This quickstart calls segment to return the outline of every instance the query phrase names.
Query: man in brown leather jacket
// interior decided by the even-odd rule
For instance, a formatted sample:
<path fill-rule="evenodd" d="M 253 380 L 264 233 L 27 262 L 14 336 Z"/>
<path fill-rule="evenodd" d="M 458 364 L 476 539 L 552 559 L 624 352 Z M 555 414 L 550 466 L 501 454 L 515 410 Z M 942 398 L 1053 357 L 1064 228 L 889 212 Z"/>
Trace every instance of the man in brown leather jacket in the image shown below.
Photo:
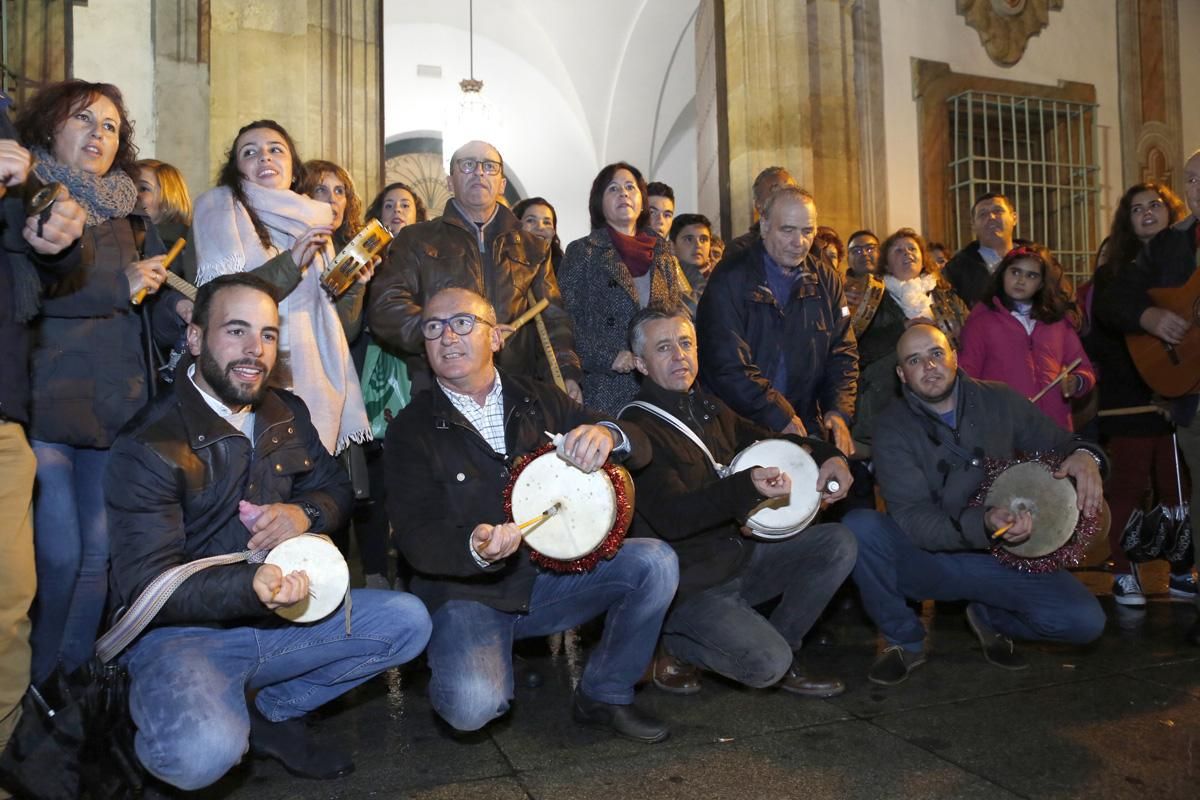
<path fill-rule="evenodd" d="M 541 314 L 569 395 L 580 401 L 579 381 L 582 374 L 570 319 L 563 307 L 546 242 L 521 230 L 519 220 L 498 202 L 506 185 L 502 157 L 491 144 L 472 140 L 452 155 L 448 183 L 453 195 L 440 218 L 404 228 L 391 245 L 388 256 L 371 283 L 366 321 L 376 339 L 392 349 L 406 354 L 424 354 L 424 343 L 420 331 L 422 309 L 429 298 L 446 287 L 466 288 L 484 296 L 497 310 L 501 327 L 513 321 L 544 297 L 551 305 Z M 551 374 L 535 325 L 531 324 L 509 337 L 497 362 L 508 372 L 550 380 Z M 429 385 L 428 369 L 423 375 L 414 375 L 414 392 Z"/>

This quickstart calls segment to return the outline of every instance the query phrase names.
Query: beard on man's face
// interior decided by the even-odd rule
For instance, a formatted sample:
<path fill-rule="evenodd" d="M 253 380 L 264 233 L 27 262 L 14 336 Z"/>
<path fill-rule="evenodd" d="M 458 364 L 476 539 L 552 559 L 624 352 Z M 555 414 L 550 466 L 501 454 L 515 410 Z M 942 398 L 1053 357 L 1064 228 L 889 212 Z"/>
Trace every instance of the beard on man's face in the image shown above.
<path fill-rule="evenodd" d="M 230 362 L 223 369 L 206 349 L 202 349 L 198 360 L 199 368 L 204 379 L 223 403 L 230 407 L 257 406 L 263 399 L 268 389 L 268 380 L 270 371 L 264 363 L 255 359 L 241 359 Z M 238 366 L 253 366 L 262 370 L 262 379 L 256 387 L 251 387 L 233 380 L 229 373 Z"/>

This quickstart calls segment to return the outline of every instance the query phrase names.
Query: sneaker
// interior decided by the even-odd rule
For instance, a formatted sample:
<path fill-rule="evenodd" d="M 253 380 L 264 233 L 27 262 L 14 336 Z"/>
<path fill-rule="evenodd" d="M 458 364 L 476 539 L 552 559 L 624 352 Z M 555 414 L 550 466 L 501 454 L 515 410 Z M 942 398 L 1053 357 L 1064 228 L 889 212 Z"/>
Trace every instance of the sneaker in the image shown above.
<path fill-rule="evenodd" d="M 990 628 L 984 620 L 981 606 L 976 603 L 969 603 L 966 609 L 966 615 L 969 626 L 980 641 L 985 659 L 993 665 L 1010 670 L 1023 670 L 1029 666 L 1025 658 L 1017 651 L 1011 639 Z"/>
<path fill-rule="evenodd" d="M 1189 600 L 1194 600 L 1198 595 L 1197 580 L 1196 574 L 1191 572 L 1178 575 L 1171 574 L 1169 578 L 1169 597 Z"/>
<path fill-rule="evenodd" d="M 1124 606 L 1139 607 L 1144 607 L 1147 602 L 1137 577 L 1132 573 L 1115 575 L 1113 583 L 1112 595 L 1115 602 Z"/>
<path fill-rule="evenodd" d="M 899 684 L 905 681 L 911 672 L 926 661 L 926 655 L 924 651 L 916 652 L 904 649 L 901 645 L 893 645 L 888 647 L 880 654 L 872 665 L 868 673 L 868 680 L 877 684 L 890 686 Z"/>

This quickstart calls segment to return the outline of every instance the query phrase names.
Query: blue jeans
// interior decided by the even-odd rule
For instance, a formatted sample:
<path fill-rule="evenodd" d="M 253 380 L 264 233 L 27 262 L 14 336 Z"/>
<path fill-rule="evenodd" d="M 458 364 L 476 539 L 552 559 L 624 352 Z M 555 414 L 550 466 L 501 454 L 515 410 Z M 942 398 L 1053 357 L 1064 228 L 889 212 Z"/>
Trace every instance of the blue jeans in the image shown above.
<path fill-rule="evenodd" d="M 352 590 L 352 633 L 346 634 L 344 608 L 315 624 L 292 624 L 272 619 L 257 627 L 214 628 L 173 626 L 150 630 L 122 657 L 131 674 L 129 709 L 137 730 L 134 747 L 141 762 L 152 775 L 180 789 L 195 790 L 216 782 L 247 752 L 250 727 L 246 691 L 258 690 L 255 706 L 270 721 L 282 721 L 302 716 L 382 672 L 418 656 L 430 635 L 430 619 L 422 602 L 410 594 L 367 590 Z"/>
<path fill-rule="evenodd" d="M 109 543 L 103 487 L 103 479 L 110 451 L 36 441 L 31 442 L 37 462 L 34 514 L 37 591 L 32 611 L 32 679 L 37 683 L 47 677 L 59 661 L 70 671 L 86 661 L 92 654 L 107 595 L 107 574 Z"/>
<path fill-rule="evenodd" d="M 853 534 L 841 524 L 823 524 L 808 529 L 786 541 L 758 543 L 742 573 L 730 580 L 678 600 L 664 623 L 663 638 L 668 651 L 677 658 L 750 686 L 761 688 L 776 685 L 792 664 L 794 653 L 835 592 L 854 568 L 857 550 Z M 768 621 L 752 607 L 777 597 L 782 597 Z"/>
<path fill-rule="evenodd" d="M 634 687 L 652 656 L 664 615 L 678 584 L 678 564 L 673 550 L 665 542 L 649 539 L 628 539 L 612 560 L 602 561 L 590 572 L 580 574 L 540 573 L 534 580 L 528 613 L 503 612 L 476 601 L 452 599 L 433 612 L 433 632 L 427 655 L 432 674 L 428 693 L 434 710 L 456 730 L 474 731 L 507 712 L 513 696 L 512 645 L 515 639 L 545 636 L 577 625 L 607 612 L 602 639 L 588 660 L 579 689 L 593 700 L 614 704 L 629 704 L 633 701 Z"/>
<path fill-rule="evenodd" d="M 886 641 L 916 651 L 922 651 L 926 630 L 905 599 L 973 602 L 979 605 L 984 621 L 994 630 L 1012 639 L 1054 641 L 1083 645 L 1101 636 L 1107 618 L 1092 593 L 1067 571 L 1033 575 L 1003 565 L 987 552 L 930 552 L 918 548 L 892 518 L 877 512 L 858 510 L 847 515 L 842 522 L 855 533 L 858 543 L 858 561 L 853 573 L 867 613 L 878 626 Z"/>

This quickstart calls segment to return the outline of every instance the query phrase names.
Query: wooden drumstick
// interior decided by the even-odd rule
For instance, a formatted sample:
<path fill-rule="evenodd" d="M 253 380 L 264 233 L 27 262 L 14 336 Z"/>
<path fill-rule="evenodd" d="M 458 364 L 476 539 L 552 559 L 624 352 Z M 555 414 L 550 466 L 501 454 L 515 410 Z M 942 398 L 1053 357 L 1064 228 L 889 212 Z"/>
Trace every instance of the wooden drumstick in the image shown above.
<path fill-rule="evenodd" d="M 1071 371 L 1080 365 L 1082 358 L 1077 358 L 1063 369 L 1053 381 L 1046 386 L 1029 400 L 1036 403 L 1039 400 L 1051 389 L 1063 381 Z"/>
<path fill-rule="evenodd" d="M 538 314 L 547 308 L 549 304 L 548 299 L 543 298 L 514 321 L 509 324 L 512 330 L 508 335 L 514 333 L 534 318 Z"/>
<path fill-rule="evenodd" d="M 555 515 L 562 509 L 562 502 L 558 501 L 550 507 L 540 514 L 519 524 L 518 529 L 523 532 L 522 535 L 526 535 L 524 532 L 530 527 Z"/>
<path fill-rule="evenodd" d="M 165 270 L 169 269 L 170 265 L 183 249 L 186 244 L 186 240 L 181 237 L 174 244 L 163 259 L 162 265 Z M 148 288 L 142 288 L 134 297 L 130 302 L 134 305 L 140 305 L 144 300 L 148 293 Z"/>
<path fill-rule="evenodd" d="M 998 539 L 1011 529 L 1015 523 L 1009 523 L 996 530 L 991 536 L 992 539 Z"/>

